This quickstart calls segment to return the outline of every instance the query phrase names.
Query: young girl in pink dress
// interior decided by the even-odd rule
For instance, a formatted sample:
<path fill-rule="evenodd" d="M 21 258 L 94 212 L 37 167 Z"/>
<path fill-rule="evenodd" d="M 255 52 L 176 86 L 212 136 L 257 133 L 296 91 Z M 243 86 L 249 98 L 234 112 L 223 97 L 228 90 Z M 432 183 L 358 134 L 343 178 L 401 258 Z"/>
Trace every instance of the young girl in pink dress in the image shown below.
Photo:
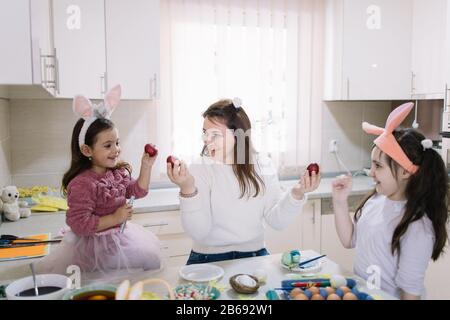
<path fill-rule="evenodd" d="M 130 167 L 127 163 L 119 162 L 120 148 L 118 132 L 114 125 L 109 119 L 114 109 L 119 103 L 121 92 L 120 86 L 115 86 L 106 96 L 102 105 L 94 105 L 87 99 L 81 96 L 75 96 L 73 106 L 74 112 L 81 117 L 75 125 L 71 143 L 72 159 L 70 168 L 63 177 L 62 186 L 67 198 L 69 208 L 67 212 L 66 223 L 72 229 L 65 236 L 60 246 L 37 264 L 39 272 L 49 272 L 66 273 L 66 268 L 71 265 L 78 265 L 83 272 L 106 272 L 122 269 L 159 269 L 161 264 L 159 241 L 154 234 L 140 226 L 126 221 L 131 219 L 133 211 L 127 200 L 132 197 L 137 199 L 147 196 L 152 168 L 156 158 L 143 153 L 140 173 L 137 181 L 130 176 Z M 126 223 L 125 228 L 121 230 L 122 223 Z"/>

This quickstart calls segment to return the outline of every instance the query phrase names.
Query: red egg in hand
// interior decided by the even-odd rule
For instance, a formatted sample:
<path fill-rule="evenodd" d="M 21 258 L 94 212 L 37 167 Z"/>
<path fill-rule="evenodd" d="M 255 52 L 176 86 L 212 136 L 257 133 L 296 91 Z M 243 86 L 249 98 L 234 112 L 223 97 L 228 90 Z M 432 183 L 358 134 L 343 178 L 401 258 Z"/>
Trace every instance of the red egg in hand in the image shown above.
<path fill-rule="evenodd" d="M 317 174 L 319 174 L 319 165 L 316 163 L 312 163 L 308 165 L 307 170 L 309 171 L 309 175 L 311 176 L 313 171 Z"/>
<path fill-rule="evenodd" d="M 146 144 L 144 149 L 147 154 L 151 157 L 153 157 L 157 155 L 158 153 L 158 151 L 155 146 L 154 146 L 150 144 Z"/>
<path fill-rule="evenodd" d="M 176 159 L 177 160 L 179 159 L 174 156 L 168 156 L 167 160 L 166 161 L 166 162 L 171 164 L 173 169 L 173 167 L 174 167 Z"/>

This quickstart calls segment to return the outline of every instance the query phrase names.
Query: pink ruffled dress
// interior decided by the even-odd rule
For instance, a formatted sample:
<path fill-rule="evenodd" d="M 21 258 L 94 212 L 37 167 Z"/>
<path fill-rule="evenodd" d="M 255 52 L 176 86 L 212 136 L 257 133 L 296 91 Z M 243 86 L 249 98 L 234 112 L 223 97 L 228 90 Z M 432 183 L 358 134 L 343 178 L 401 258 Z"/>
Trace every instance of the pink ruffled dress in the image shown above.
<path fill-rule="evenodd" d="M 120 225 L 100 232 L 96 232 L 101 217 L 114 213 L 119 207 L 123 206 L 130 197 L 141 198 L 146 196 L 148 191 L 140 188 L 136 180 L 132 179 L 126 169 L 108 170 L 105 174 L 100 175 L 91 170 L 86 170 L 71 181 L 68 186 L 68 204 L 69 208 L 67 212 L 66 221 L 71 230 L 65 233 L 63 240 L 59 246 L 47 256 L 40 260 L 36 266 L 39 273 L 58 273 L 65 274 L 68 266 L 77 264 L 83 272 L 90 272 L 101 271 L 101 273 L 126 269 L 131 270 L 141 269 L 146 270 L 155 270 L 161 268 L 161 261 L 160 242 L 154 234 L 141 226 L 128 221 L 123 233 L 120 233 Z"/>

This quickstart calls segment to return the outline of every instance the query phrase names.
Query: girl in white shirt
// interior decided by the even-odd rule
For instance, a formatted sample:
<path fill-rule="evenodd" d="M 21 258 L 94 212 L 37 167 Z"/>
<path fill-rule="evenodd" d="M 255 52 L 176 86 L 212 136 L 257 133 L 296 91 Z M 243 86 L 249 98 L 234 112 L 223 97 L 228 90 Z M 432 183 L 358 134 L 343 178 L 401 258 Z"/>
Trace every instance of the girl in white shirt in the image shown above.
<path fill-rule="evenodd" d="M 182 223 L 185 230 L 193 239 L 193 248 L 187 264 L 201 263 L 264 255 L 268 255 L 264 241 L 264 222 L 273 228 L 281 230 L 289 225 L 300 212 L 306 200 L 306 194 L 316 189 L 320 182 L 320 175 L 313 172 L 311 178 L 307 172 L 301 176 L 299 181 L 289 192 L 283 193 L 280 187 L 276 170 L 272 168 L 268 159 L 258 158 L 253 150 L 251 140 L 251 126 L 250 121 L 239 101 L 235 100 L 222 100 L 209 107 L 203 114 L 204 121 L 203 132 L 204 147 L 201 160 L 187 168 L 184 162 L 176 160 L 174 166 L 168 164 L 167 173 L 171 181 L 180 186 L 180 204 Z"/>
<path fill-rule="evenodd" d="M 395 129 L 404 119 L 412 108 L 413 104 L 405 104 L 393 111 L 389 117 L 385 130 L 365 123 L 362 128 L 368 133 L 380 135 L 375 141 L 371 156 L 372 161 L 370 175 L 374 180 L 376 188 L 363 202 L 356 211 L 352 221 L 349 214 L 347 199 L 351 189 L 352 182 L 350 176 L 338 177 L 333 183 L 333 202 L 337 232 L 344 247 L 355 248 L 354 272 L 374 285 L 379 285 L 381 289 L 401 299 L 419 299 L 425 295 L 424 278 L 430 259 L 437 260 L 442 254 L 447 241 L 448 201 L 448 176 L 442 157 L 432 148 L 432 142 L 413 129 Z"/>

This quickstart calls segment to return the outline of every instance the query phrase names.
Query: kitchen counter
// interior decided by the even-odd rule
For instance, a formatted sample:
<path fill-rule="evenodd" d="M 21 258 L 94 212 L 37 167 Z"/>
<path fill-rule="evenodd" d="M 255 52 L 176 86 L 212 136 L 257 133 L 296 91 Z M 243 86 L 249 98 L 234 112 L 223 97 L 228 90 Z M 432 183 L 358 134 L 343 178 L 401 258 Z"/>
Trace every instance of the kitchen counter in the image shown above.
<path fill-rule="evenodd" d="M 218 285 L 223 288 L 219 300 L 240 300 L 244 299 L 259 300 L 265 300 L 265 293 L 271 289 L 281 287 L 281 280 L 294 279 L 298 279 L 298 274 L 294 274 L 281 266 L 281 254 L 275 254 L 273 255 L 224 261 L 213 263 L 224 269 L 224 275 L 218 281 Z M 252 295 L 242 295 L 235 292 L 229 285 L 229 278 L 236 274 L 251 274 L 257 269 L 263 269 L 267 275 L 267 282 L 259 288 L 258 292 Z M 168 268 L 164 268 L 160 271 L 142 272 L 131 274 L 127 274 L 107 282 L 117 285 L 125 279 L 129 279 L 132 283 L 150 278 L 157 278 L 165 280 L 173 287 L 188 282 L 179 276 L 180 267 L 172 267 Z M 326 258 L 322 258 L 322 267 L 318 274 L 313 276 L 340 274 L 344 276 L 353 278 L 357 281 L 359 289 L 370 294 L 377 299 L 392 300 L 394 297 L 380 290 L 372 289 L 368 289 L 364 281 L 350 272 L 343 269 L 334 262 Z M 15 269 L 15 274 L 10 273 L 9 279 L 15 279 L 29 275 L 28 262 L 20 261 Z M 92 274 L 80 277 L 82 286 L 94 283 L 105 282 L 97 280 L 85 280 L 88 279 L 94 279 L 95 275 Z M 311 250 L 306 250 L 301 253 L 311 257 L 319 255 Z M 11 280 L 5 281 L 0 281 L 3 284 L 10 283 Z M 6 279 L 4 271 L 1 279 Z"/>

